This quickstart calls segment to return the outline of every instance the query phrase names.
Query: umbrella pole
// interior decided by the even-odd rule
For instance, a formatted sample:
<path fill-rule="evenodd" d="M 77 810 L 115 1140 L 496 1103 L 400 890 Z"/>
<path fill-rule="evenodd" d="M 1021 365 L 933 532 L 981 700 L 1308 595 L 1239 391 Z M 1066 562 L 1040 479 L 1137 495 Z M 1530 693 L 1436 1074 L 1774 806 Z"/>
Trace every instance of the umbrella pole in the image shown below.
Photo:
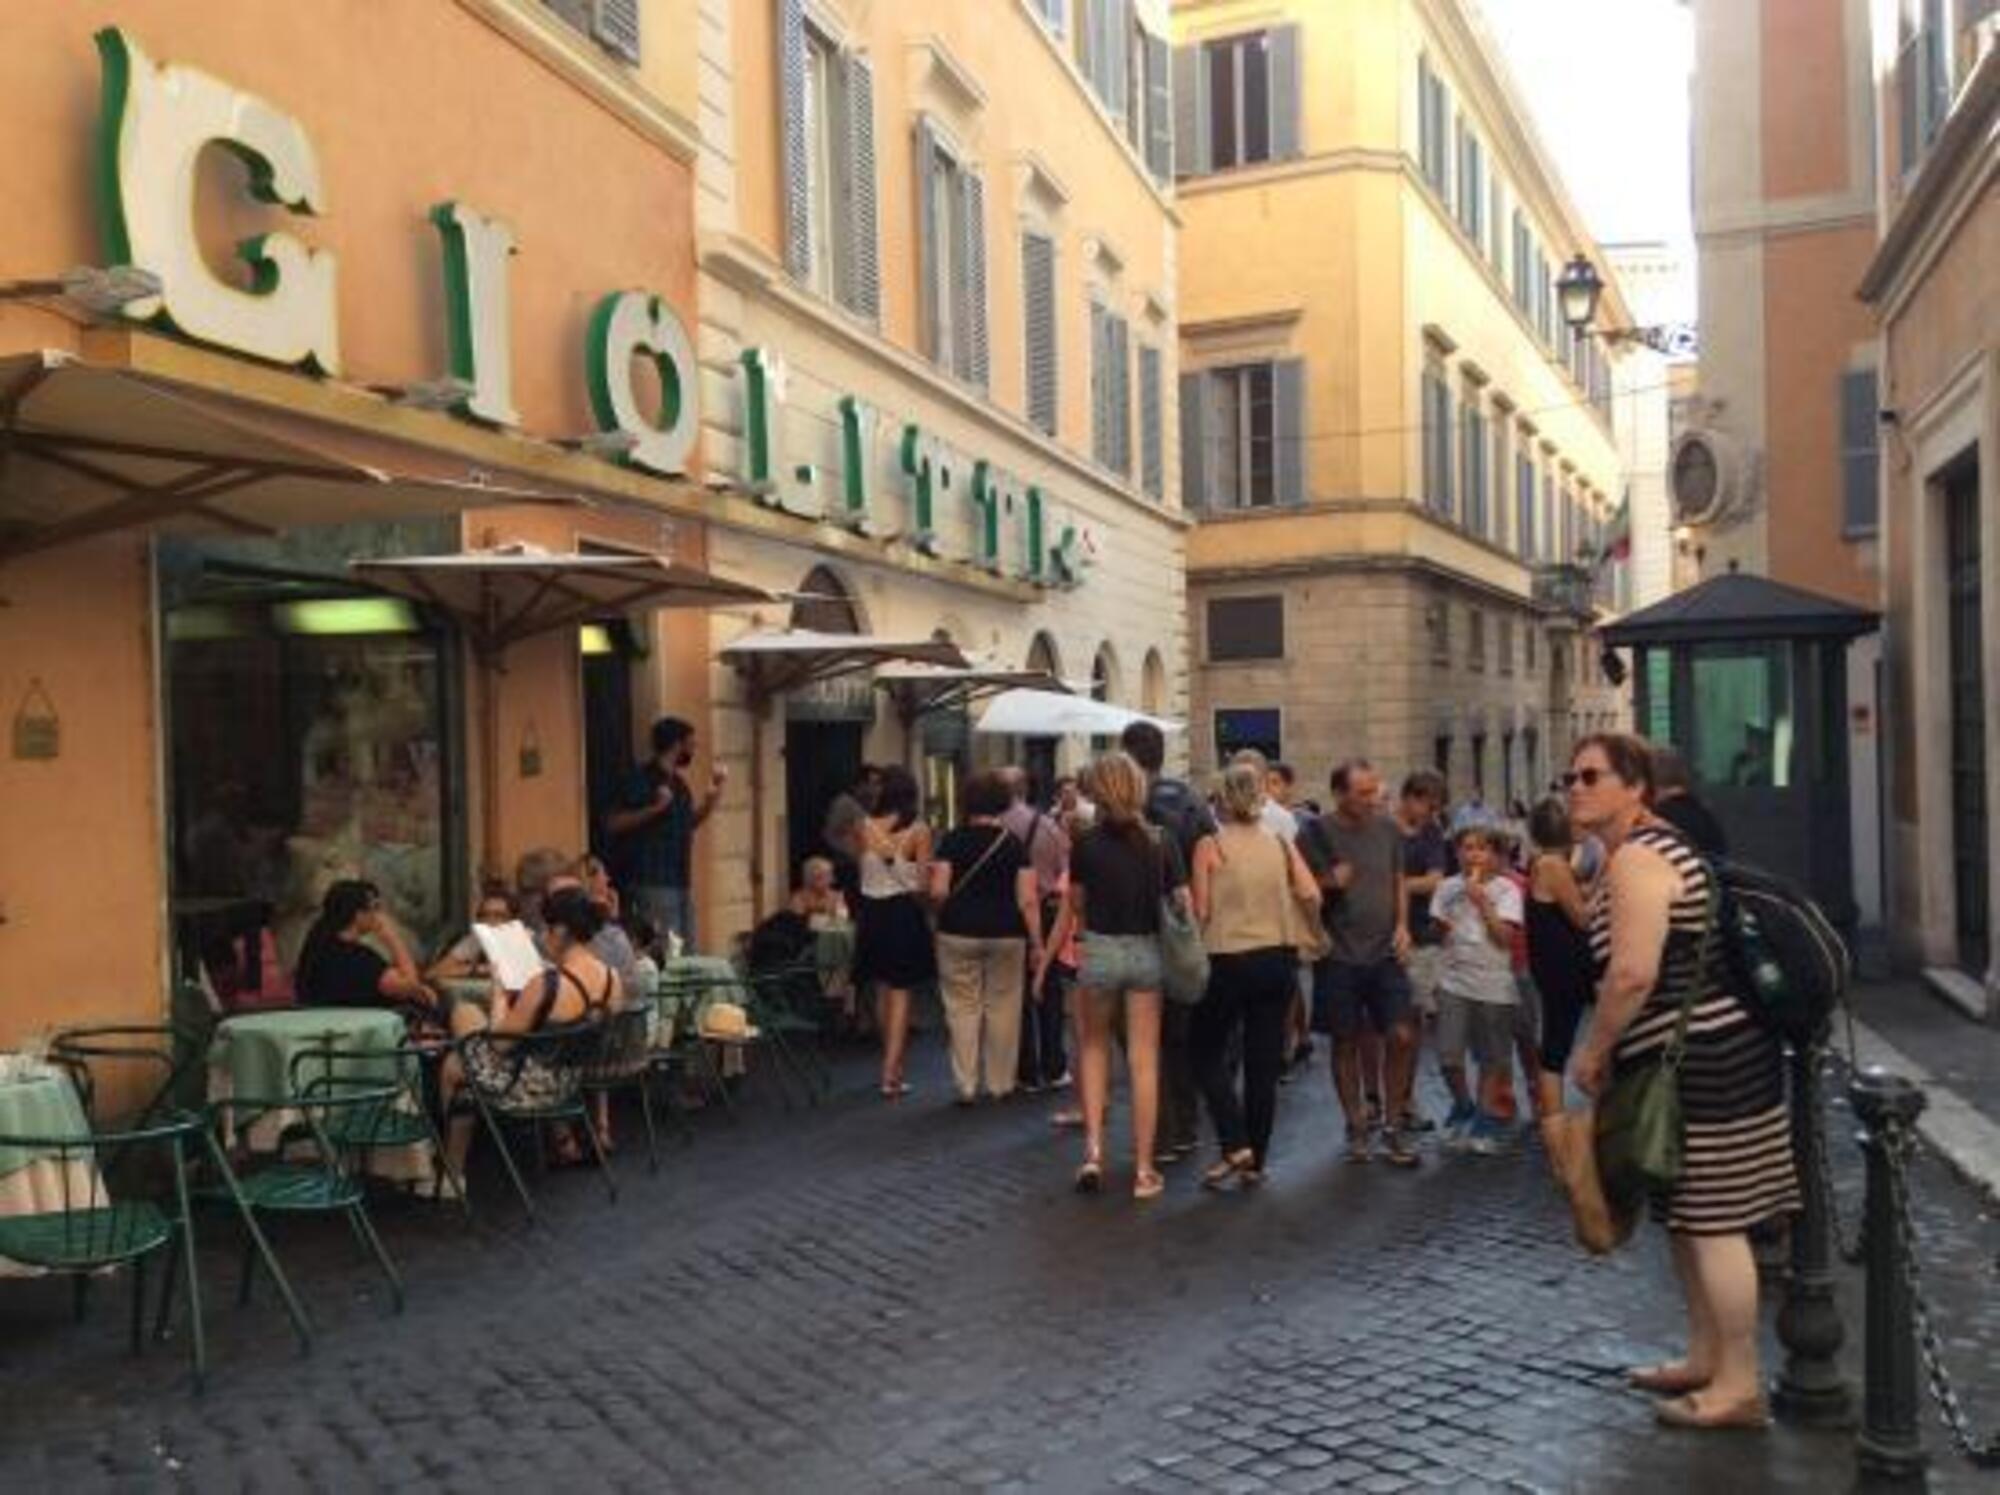
<path fill-rule="evenodd" d="M 499 716 L 498 705 L 499 671 L 497 658 L 483 650 L 480 654 L 482 765 L 482 825 L 481 884 L 499 880 L 498 844 L 499 836 Z"/>
<path fill-rule="evenodd" d="M 764 796 L 764 721 L 770 699 L 759 691 L 750 695 L 751 731 L 750 766 L 751 813 L 752 817 L 749 871 L 753 926 L 762 920 L 764 906 L 765 864 L 763 802 Z"/>

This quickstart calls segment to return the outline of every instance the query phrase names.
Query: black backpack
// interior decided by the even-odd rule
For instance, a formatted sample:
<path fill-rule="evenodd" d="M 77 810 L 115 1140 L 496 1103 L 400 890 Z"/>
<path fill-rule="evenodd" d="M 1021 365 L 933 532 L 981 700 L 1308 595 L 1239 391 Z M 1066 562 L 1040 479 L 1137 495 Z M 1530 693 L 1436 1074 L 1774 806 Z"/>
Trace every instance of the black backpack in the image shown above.
<path fill-rule="evenodd" d="M 1845 994 L 1850 966 L 1848 947 L 1816 902 L 1787 881 L 1752 865 L 1715 857 L 1711 864 L 1721 892 L 1719 939 L 1731 986 L 1760 1022 L 1793 1044 L 1810 1044 L 1822 1038 Z"/>

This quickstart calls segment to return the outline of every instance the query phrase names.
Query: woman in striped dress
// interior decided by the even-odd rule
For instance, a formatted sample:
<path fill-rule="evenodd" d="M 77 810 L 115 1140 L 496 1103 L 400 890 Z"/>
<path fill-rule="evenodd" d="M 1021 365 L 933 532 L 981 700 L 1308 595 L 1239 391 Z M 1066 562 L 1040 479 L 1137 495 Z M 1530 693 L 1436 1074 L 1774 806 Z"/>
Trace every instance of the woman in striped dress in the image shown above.
<path fill-rule="evenodd" d="M 1585 1091 L 1601 1096 L 1614 1077 L 1659 1060 L 1674 1032 L 1684 999 L 1692 995 L 1679 1087 L 1686 1130 L 1682 1176 L 1653 1205 L 1670 1233 L 1673 1258 L 1688 1306 L 1689 1336 L 1686 1358 L 1632 1372 L 1633 1386 L 1661 1394 L 1655 1410 L 1662 1423 L 1693 1428 L 1762 1427 L 1768 1422 L 1758 1362 L 1758 1282 L 1748 1232 L 1755 1225 L 1799 1208 L 1778 1042 L 1719 981 L 1720 952 L 1712 956 L 1710 979 L 1694 992 L 1708 911 L 1710 870 L 1678 832 L 1652 814 L 1651 749 L 1639 737 L 1602 733 L 1580 741 L 1565 779 L 1573 822 L 1601 839 L 1611 855 L 1591 909 L 1590 938 L 1599 981 L 1595 1020 L 1573 1059 L 1572 1074 Z"/>

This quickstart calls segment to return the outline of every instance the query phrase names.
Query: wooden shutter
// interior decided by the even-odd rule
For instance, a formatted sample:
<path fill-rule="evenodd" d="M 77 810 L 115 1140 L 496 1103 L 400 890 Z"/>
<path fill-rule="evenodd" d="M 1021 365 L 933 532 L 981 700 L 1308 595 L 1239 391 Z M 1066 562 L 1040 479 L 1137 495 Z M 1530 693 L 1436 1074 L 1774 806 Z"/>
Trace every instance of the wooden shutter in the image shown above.
<path fill-rule="evenodd" d="M 1268 35 L 1271 160 L 1283 160 L 1300 155 L 1302 91 L 1300 47 L 1300 27 L 1294 23 L 1271 28 Z"/>
<path fill-rule="evenodd" d="M 1210 129 L 1207 113 L 1207 84 L 1203 50 L 1198 44 L 1175 47 L 1173 54 L 1174 151 L 1176 172 L 1181 176 L 1201 175 L 1212 171 Z"/>
<path fill-rule="evenodd" d="M 1103 9 L 1105 33 L 1100 47 L 1103 60 L 1104 86 L 1101 93 L 1107 108 L 1114 114 L 1125 118 L 1134 107 L 1129 77 L 1131 56 L 1130 40 L 1133 29 L 1130 0 L 1104 0 Z"/>
<path fill-rule="evenodd" d="M 1104 465 L 1109 465 L 1108 442 L 1108 423 L 1109 403 L 1106 390 L 1109 372 L 1107 343 L 1108 339 L 1107 326 L 1108 316 L 1104 307 L 1094 299 L 1089 304 L 1090 351 L 1091 449 L 1093 460 Z"/>
<path fill-rule="evenodd" d="M 805 36 L 803 0 L 776 0 L 776 38 L 780 91 L 781 139 L 780 143 L 783 202 L 784 259 L 788 272 L 799 281 L 810 281 L 812 270 L 811 261 L 809 135 L 811 123 L 805 117 Z"/>
<path fill-rule="evenodd" d="M 1299 505 L 1306 501 L 1305 365 L 1303 360 L 1291 359 L 1273 362 L 1273 454 L 1277 503 L 1281 505 Z"/>
<path fill-rule="evenodd" d="M 1210 414 L 1206 373 L 1183 373 L 1179 380 L 1179 394 L 1181 469 L 1181 498 L 1183 509 L 1190 512 L 1201 512 L 1207 509 L 1212 486 L 1210 468 L 1213 453 L 1207 432 Z"/>
<path fill-rule="evenodd" d="M 1107 379 L 1106 383 L 1108 464 L 1123 478 L 1129 477 L 1131 469 L 1131 387 L 1129 325 L 1125 318 L 1106 313 L 1106 332 Z"/>
<path fill-rule="evenodd" d="M 1102 14 L 1106 0 L 1076 0 L 1075 49 L 1079 68 L 1092 89 L 1101 95 L 1100 58 L 1102 31 Z"/>
<path fill-rule="evenodd" d="M 1160 350 L 1152 346 L 1142 346 L 1139 351 L 1140 465 L 1142 491 L 1156 499 L 1164 496 L 1164 461 L 1163 362 Z"/>
<path fill-rule="evenodd" d="M 1026 417 L 1036 428 L 1053 437 L 1058 429 L 1058 374 L 1055 305 L 1055 248 L 1053 240 L 1041 233 L 1028 232 L 1022 238 L 1026 370 Z"/>
<path fill-rule="evenodd" d="M 922 322 L 921 345 L 930 360 L 949 367 L 950 350 L 943 347 L 937 289 L 938 258 L 946 248 L 940 241 L 940 215 L 935 188 L 936 133 L 928 121 L 920 117 L 913 128 L 918 214 L 917 270 L 919 275 Z"/>
<path fill-rule="evenodd" d="M 983 388 L 989 383 L 989 343 L 987 313 L 988 292 L 983 178 L 971 169 L 960 169 L 961 210 L 958 221 L 960 242 L 955 266 L 954 293 L 960 297 L 961 315 L 957 323 L 960 346 L 958 362 L 960 375 Z"/>
<path fill-rule="evenodd" d="M 1164 38 L 1147 31 L 1143 37 L 1145 116 L 1145 156 L 1148 167 L 1155 179 L 1163 183 L 1172 179 L 1175 123 L 1172 98 L 1171 49 Z"/>
<path fill-rule="evenodd" d="M 844 54 L 844 132 L 847 150 L 846 253 L 844 260 L 844 300 L 850 310 L 879 325 L 880 316 L 880 269 L 877 161 L 874 127 L 872 63 L 857 54 Z"/>
<path fill-rule="evenodd" d="M 1840 431 L 1843 489 L 1843 532 L 1851 536 L 1876 532 L 1878 525 L 1879 493 L 1879 432 L 1877 372 L 1865 369 L 1843 372 L 1840 385 Z"/>
<path fill-rule="evenodd" d="M 633 64 L 639 63 L 641 38 L 640 0 L 592 0 L 591 34 L 605 49 Z"/>

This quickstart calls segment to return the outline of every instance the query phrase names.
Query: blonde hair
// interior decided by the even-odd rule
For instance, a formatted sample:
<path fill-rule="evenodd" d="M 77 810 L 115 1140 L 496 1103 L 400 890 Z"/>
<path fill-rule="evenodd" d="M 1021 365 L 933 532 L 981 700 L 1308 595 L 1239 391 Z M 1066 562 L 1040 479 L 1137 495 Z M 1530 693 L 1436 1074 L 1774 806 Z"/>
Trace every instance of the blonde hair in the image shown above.
<path fill-rule="evenodd" d="M 816 875 L 823 873 L 830 883 L 835 870 L 831 860 L 822 856 L 808 856 L 801 865 L 801 884 L 809 886 Z"/>
<path fill-rule="evenodd" d="M 1259 821 L 1266 792 L 1264 767 L 1260 756 L 1256 762 L 1241 757 L 1232 761 L 1222 775 L 1220 793 L 1222 808 L 1229 819 L 1241 823 L 1255 823 Z"/>
<path fill-rule="evenodd" d="M 1096 758 L 1090 767 L 1091 796 L 1103 818 L 1113 830 L 1127 832 L 1141 823 L 1147 788 L 1146 777 L 1134 758 L 1120 750 L 1112 750 Z"/>

